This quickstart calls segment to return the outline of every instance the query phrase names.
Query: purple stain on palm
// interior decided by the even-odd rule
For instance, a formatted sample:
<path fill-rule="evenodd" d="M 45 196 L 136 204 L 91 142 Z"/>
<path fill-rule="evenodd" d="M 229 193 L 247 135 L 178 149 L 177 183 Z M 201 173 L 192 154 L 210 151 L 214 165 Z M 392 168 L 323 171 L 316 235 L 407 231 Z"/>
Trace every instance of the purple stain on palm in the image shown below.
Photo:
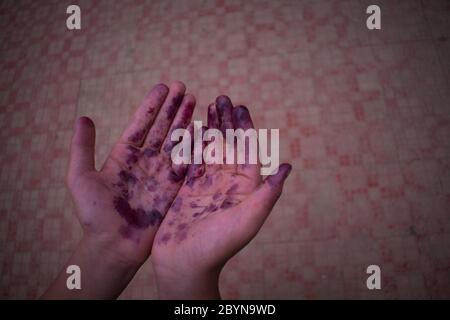
<path fill-rule="evenodd" d="M 194 213 L 193 216 L 195 218 L 204 214 L 205 213 L 211 213 L 217 211 L 219 209 L 218 206 L 212 203 L 199 212 Z"/>
<path fill-rule="evenodd" d="M 122 170 L 121 172 L 120 170 L 119 176 L 120 178 L 123 182 L 131 184 L 135 184 L 138 180 L 135 175 L 131 173 L 124 170 Z"/>
<path fill-rule="evenodd" d="M 155 111 L 155 107 L 152 106 L 148 108 L 147 113 L 149 114 L 153 114 Z"/>
<path fill-rule="evenodd" d="M 191 208 L 199 208 L 200 207 L 196 202 L 192 202 L 189 204 Z"/>
<path fill-rule="evenodd" d="M 204 211 L 207 213 L 212 212 L 214 212 L 218 210 L 218 206 L 212 203 L 210 204 L 206 207 Z"/>
<path fill-rule="evenodd" d="M 127 149 L 130 152 L 128 156 L 127 157 L 126 163 L 129 165 L 131 165 L 135 164 L 138 160 L 139 149 L 133 146 L 129 145 L 128 144 Z"/>
<path fill-rule="evenodd" d="M 143 154 L 144 156 L 149 157 L 153 157 L 157 155 L 158 154 L 158 150 L 151 148 L 146 148 L 145 150 L 144 148 Z"/>
<path fill-rule="evenodd" d="M 126 200 L 129 200 L 131 198 L 132 192 L 131 192 L 127 189 L 122 189 L 121 192 L 122 197 Z"/>
<path fill-rule="evenodd" d="M 177 229 L 180 231 L 184 231 L 182 230 L 186 229 L 187 225 L 186 223 L 180 223 L 182 224 L 178 225 Z"/>
<path fill-rule="evenodd" d="M 227 209 L 235 205 L 231 199 L 229 198 L 225 198 L 221 205 L 220 206 L 221 209 Z"/>
<path fill-rule="evenodd" d="M 213 181 L 212 176 L 208 175 L 205 175 L 205 177 L 204 182 L 200 185 L 203 187 L 208 187 L 212 185 L 213 183 Z"/>
<path fill-rule="evenodd" d="M 184 231 L 182 231 L 178 233 L 177 232 L 176 238 L 178 242 L 180 242 L 186 239 L 187 237 L 187 233 L 184 229 Z"/>
<path fill-rule="evenodd" d="M 147 190 L 147 191 L 152 192 L 156 191 L 157 187 L 157 183 L 156 179 L 150 176 L 145 181 L 145 186 Z"/>
<path fill-rule="evenodd" d="M 184 175 L 182 174 L 178 175 L 175 171 L 171 170 L 168 175 L 169 182 L 170 181 L 176 183 L 177 183 L 183 180 L 184 179 Z"/>
<path fill-rule="evenodd" d="M 166 143 L 163 148 L 164 152 L 169 153 L 172 149 L 176 142 L 172 141 L 171 141 L 167 143 Z M 171 134 L 167 135 L 170 136 L 170 135 Z"/>
<path fill-rule="evenodd" d="M 172 206 L 172 210 L 175 212 L 179 212 L 181 208 L 182 204 L 182 202 L 183 202 L 181 197 L 177 197 L 173 203 Z"/>
<path fill-rule="evenodd" d="M 227 195 L 234 194 L 235 194 L 238 189 L 239 185 L 238 187 L 238 184 L 233 184 L 226 192 Z"/>
<path fill-rule="evenodd" d="M 131 240 L 133 239 L 133 232 L 132 230 L 129 226 L 125 225 L 127 226 L 122 226 L 119 228 L 119 232 L 122 236 L 124 238 Z"/>
<path fill-rule="evenodd" d="M 158 150 L 161 148 L 162 144 L 163 141 L 160 139 L 155 140 L 153 143 L 152 143 L 150 147 L 153 149 Z"/>
<path fill-rule="evenodd" d="M 126 220 L 129 226 L 139 229 L 144 229 L 150 226 L 154 226 L 160 223 L 162 219 L 162 215 L 159 211 L 154 209 L 152 210 L 146 211 L 141 208 L 132 208 L 127 200 L 122 197 L 114 197 L 114 206 L 119 215 Z"/>
<path fill-rule="evenodd" d="M 154 205 L 157 206 L 163 201 L 161 197 L 159 195 L 155 195 L 157 196 L 154 198 Z"/>
<path fill-rule="evenodd" d="M 186 185 L 190 187 L 193 187 L 197 179 L 203 175 L 205 171 L 205 167 L 201 165 L 197 164 L 193 164 L 191 165 L 190 165 L 188 170 L 187 175 L 188 178 L 186 182 Z"/>
<path fill-rule="evenodd" d="M 197 212 L 193 214 L 194 219 L 195 218 L 203 214 L 205 212 L 203 211 L 199 211 L 201 212 Z"/>
<path fill-rule="evenodd" d="M 190 178 L 186 181 L 186 185 L 192 188 L 195 183 L 195 178 L 192 177 Z"/>
<path fill-rule="evenodd" d="M 117 184 L 113 184 L 113 186 L 116 186 L 120 188 L 124 188 L 125 187 L 125 183 L 124 183 L 121 181 L 120 180 Z"/>

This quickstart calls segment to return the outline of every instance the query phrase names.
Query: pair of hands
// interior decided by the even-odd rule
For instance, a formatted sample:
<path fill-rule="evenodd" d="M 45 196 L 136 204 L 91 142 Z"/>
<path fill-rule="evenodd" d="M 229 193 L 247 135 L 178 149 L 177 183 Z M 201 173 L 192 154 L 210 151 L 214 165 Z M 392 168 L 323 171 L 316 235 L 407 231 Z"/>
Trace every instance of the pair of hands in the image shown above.
<path fill-rule="evenodd" d="M 174 143 L 169 139 L 173 129 L 189 127 L 195 106 L 195 97 L 187 93 L 184 83 L 175 82 L 169 88 L 162 84 L 156 85 L 147 96 L 126 128 L 100 171 L 96 171 L 94 162 L 95 134 L 94 122 L 85 117 L 78 119 L 72 141 L 70 162 L 67 182 L 77 209 L 77 214 L 84 231 L 84 236 L 67 265 L 74 264 L 79 265 L 82 271 L 82 290 L 67 290 L 65 268 L 42 298 L 114 298 L 119 295 L 139 268 L 151 254 L 160 297 L 170 299 L 195 299 L 220 298 L 218 287 L 219 273 L 226 262 L 255 236 L 282 192 L 283 184 L 292 167 L 287 164 L 281 165 L 277 173 L 262 181 L 259 165 L 231 165 L 227 164 L 173 165 L 170 156 Z M 247 107 L 234 107 L 228 97 L 220 96 L 208 109 L 208 127 L 222 130 L 254 127 Z"/>

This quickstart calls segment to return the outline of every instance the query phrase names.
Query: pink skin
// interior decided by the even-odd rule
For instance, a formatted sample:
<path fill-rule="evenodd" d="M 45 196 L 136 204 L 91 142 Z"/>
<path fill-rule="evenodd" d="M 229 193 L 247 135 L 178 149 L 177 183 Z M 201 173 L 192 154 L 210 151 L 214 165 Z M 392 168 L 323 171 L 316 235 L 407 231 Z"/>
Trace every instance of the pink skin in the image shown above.
<path fill-rule="evenodd" d="M 177 81 L 169 88 L 161 84 L 152 89 L 125 130 L 100 171 L 95 170 L 94 163 L 95 129 L 92 121 L 84 117 L 78 120 L 72 143 L 71 158 L 68 180 L 68 184 L 77 209 L 77 215 L 83 227 L 85 236 L 111 251 L 124 262 L 136 265 L 142 264 L 151 252 L 152 245 L 157 229 L 183 182 L 186 168 L 172 166 L 170 156 L 171 144 L 167 135 L 175 128 L 186 128 L 191 119 L 195 104 L 194 96 L 185 93 L 185 85 Z"/>
<path fill-rule="evenodd" d="M 92 121 L 85 117 L 78 119 L 72 140 L 70 160 L 67 182 L 77 209 L 77 215 L 83 228 L 84 235 L 77 247 L 57 277 L 42 296 L 41 299 L 107 299 L 116 298 L 128 284 L 141 265 L 149 256 L 157 229 L 173 201 L 184 180 L 187 167 L 172 165 L 170 155 L 173 144 L 169 139 L 171 131 L 177 128 L 186 128 L 190 122 L 196 101 L 193 96 L 185 93 L 184 83 L 175 82 L 169 88 L 162 84 L 155 86 L 150 92 L 123 133 L 100 171 L 95 170 L 95 128 Z M 68 290 L 66 284 L 67 278 L 66 269 L 67 265 L 78 265 L 82 274 L 82 290 Z"/>
<path fill-rule="evenodd" d="M 84 231 L 84 236 L 66 265 L 77 265 L 82 269 L 83 290 L 67 290 L 66 284 L 67 276 L 65 267 L 41 298 L 47 299 L 94 298 L 115 298 L 122 292 L 140 266 L 152 252 L 160 295 L 164 298 L 220 298 L 217 286 L 218 275 L 225 262 L 248 242 L 258 231 L 281 193 L 284 181 L 290 170 L 290 165 L 281 165 L 277 174 L 261 181 L 258 165 L 208 165 L 176 166 L 171 163 L 170 153 L 174 143 L 170 141 L 170 133 L 177 128 L 186 128 L 191 120 L 195 102 L 194 97 L 185 93 L 185 85 L 176 81 L 168 88 L 163 85 L 156 85 L 139 108 L 100 171 L 96 170 L 94 165 L 95 127 L 89 118 L 83 117 L 78 120 L 72 141 L 70 161 L 67 181 Z M 217 99 L 217 107 L 211 105 L 208 116 L 209 126 L 223 130 L 230 128 L 250 128 L 253 124 L 245 107 L 234 108 L 228 98 L 222 97 Z"/>
<path fill-rule="evenodd" d="M 157 279 L 160 298 L 194 299 L 220 298 L 218 287 L 218 276 L 225 263 L 254 237 L 264 222 L 281 193 L 284 181 L 292 168 L 287 164 L 281 165 L 277 173 L 262 181 L 258 165 L 190 165 L 186 180 L 158 230 L 152 250 L 152 260 Z M 234 128 L 250 129 L 253 124 L 247 109 L 243 107 L 233 107 L 228 97 L 217 97 L 216 103 L 210 106 L 208 112 L 208 127 L 221 129 Z"/>

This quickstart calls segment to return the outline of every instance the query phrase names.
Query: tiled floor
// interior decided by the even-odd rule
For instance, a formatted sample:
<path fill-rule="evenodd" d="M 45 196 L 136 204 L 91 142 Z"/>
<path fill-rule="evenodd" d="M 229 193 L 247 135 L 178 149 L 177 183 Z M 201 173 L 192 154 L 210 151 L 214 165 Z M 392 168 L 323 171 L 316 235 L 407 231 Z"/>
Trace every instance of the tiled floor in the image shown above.
<path fill-rule="evenodd" d="M 386 0 L 210 1 L 202 0 L 146 1 L 141 0 L 27 1 L 5 0 L 0 3 L 0 196 L 0 298 L 33 298 L 42 292 L 68 257 L 81 234 L 64 182 L 72 125 L 77 116 L 87 115 L 94 119 L 98 129 L 98 165 L 102 161 L 138 103 L 153 84 L 178 79 L 184 81 L 199 103 L 194 118 L 205 120 L 206 105 L 221 93 L 229 94 L 234 101 L 250 106 L 259 127 L 280 128 L 282 160 L 293 162 L 294 171 L 279 202 L 256 239 L 227 265 L 220 279 L 224 298 L 450 298 L 450 2 L 445 0 Z M 123 298 L 157 298 L 150 264 L 146 263 L 123 294 Z M 67 5 L 78 2 L 82 11 L 82 31 L 67 31 L 65 24 Z M 382 31 L 370 31 L 365 27 L 366 7 L 374 2 L 382 9 Z M 382 290 L 367 290 L 365 269 L 371 264 L 380 265 L 382 273 Z"/>

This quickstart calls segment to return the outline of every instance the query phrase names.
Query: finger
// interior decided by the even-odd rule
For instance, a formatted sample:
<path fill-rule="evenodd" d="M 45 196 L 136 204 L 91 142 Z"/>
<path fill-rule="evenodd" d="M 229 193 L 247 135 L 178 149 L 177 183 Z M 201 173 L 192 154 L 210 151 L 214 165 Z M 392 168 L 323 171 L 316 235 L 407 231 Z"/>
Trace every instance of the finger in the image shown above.
<path fill-rule="evenodd" d="M 87 117 L 82 117 L 77 120 L 75 127 L 75 131 L 71 143 L 71 147 L 69 167 L 68 176 L 69 180 L 72 180 L 78 176 L 91 171 L 95 171 L 95 126 L 91 119 Z"/>
<path fill-rule="evenodd" d="M 216 106 L 219 118 L 219 122 L 220 128 L 224 135 L 225 135 L 226 131 L 226 129 L 233 129 L 232 116 L 233 106 L 229 97 L 223 95 L 216 98 Z"/>
<path fill-rule="evenodd" d="M 253 122 L 250 115 L 248 108 L 244 106 L 240 105 L 241 106 L 238 106 L 233 109 L 232 118 L 233 126 L 236 130 L 240 128 L 244 130 L 254 128 Z"/>
<path fill-rule="evenodd" d="M 178 144 L 178 141 L 172 141 L 171 136 L 173 131 L 177 129 L 186 129 L 191 121 L 195 106 L 195 97 L 190 94 L 186 94 L 183 99 L 180 106 L 178 111 L 170 127 L 167 135 L 164 141 L 163 146 L 163 151 L 170 155 L 170 153 L 174 145 Z"/>
<path fill-rule="evenodd" d="M 169 174 L 169 175 L 168 179 L 173 182 L 179 182 L 183 180 L 186 175 L 190 163 L 176 164 L 172 162 L 172 170 Z M 194 128 L 193 123 L 190 123 L 187 127 L 187 129 L 189 133 L 190 140 L 191 154 L 189 154 L 190 160 L 192 161 L 193 139 Z M 182 143 L 184 142 L 179 142 Z"/>
<path fill-rule="evenodd" d="M 201 160 L 201 163 L 197 163 L 194 161 L 195 159 L 194 155 L 196 142 L 194 140 L 194 145 L 192 151 L 192 161 L 187 170 L 186 178 L 186 185 L 190 187 L 193 187 L 197 180 L 205 174 L 205 170 L 206 168 L 203 160 L 203 156 L 200 160 Z M 202 126 L 201 131 L 201 136 L 202 138 L 205 132 L 208 128 L 206 126 Z M 201 141 L 202 145 L 202 149 L 203 151 L 206 145 L 206 142 L 202 139 Z"/>
<path fill-rule="evenodd" d="M 176 81 L 170 87 L 169 92 L 167 97 L 146 137 L 143 147 L 146 148 L 143 155 L 150 156 L 156 155 L 161 147 L 171 124 L 176 115 L 182 101 L 183 101 L 184 95 L 186 89 L 184 83 Z"/>
<path fill-rule="evenodd" d="M 216 98 L 216 106 L 219 119 L 219 125 L 225 139 L 224 141 L 223 148 L 224 164 L 222 168 L 230 171 L 235 172 L 237 168 L 235 160 L 235 157 L 229 156 L 227 154 L 227 148 L 234 151 L 234 141 L 229 141 L 226 137 L 226 129 L 233 129 L 232 114 L 233 110 L 233 106 L 231 101 L 229 97 L 223 95 Z M 229 163 L 227 165 L 227 159 Z M 230 145 L 227 143 L 230 142 Z"/>
<path fill-rule="evenodd" d="M 260 168 L 258 160 L 258 142 L 256 132 L 248 109 L 244 106 L 238 106 L 233 109 L 232 119 L 234 128 L 244 130 L 244 136 L 242 140 L 237 142 L 236 149 L 236 153 L 237 153 L 244 157 L 244 164 L 237 164 L 237 169 L 238 173 L 241 173 L 251 177 L 260 177 L 259 172 Z M 239 147 L 239 143 L 243 144 L 245 149 L 243 150 L 244 154 L 242 155 L 242 151 Z"/>
<path fill-rule="evenodd" d="M 217 111 L 216 107 L 217 106 L 213 103 L 208 106 L 208 113 L 207 124 L 208 128 L 213 129 L 219 129 L 219 120 Z"/>
<path fill-rule="evenodd" d="M 153 123 L 162 105 L 168 94 L 169 90 L 167 86 L 163 84 L 158 84 L 152 88 L 133 116 L 133 118 L 122 134 L 119 140 L 120 143 L 124 143 L 131 144 L 137 147 L 141 146 L 146 136 L 149 129 Z"/>
<path fill-rule="evenodd" d="M 256 228 L 256 232 L 261 227 L 277 201 L 281 194 L 285 180 L 289 175 L 292 169 L 291 164 L 283 164 L 279 166 L 277 173 L 266 178 L 262 184 L 254 191 L 244 203 L 250 206 L 253 210 L 244 210 L 245 217 L 242 218 L 248 223 L 248 227 Z"/>
<path fill-rule="evenodd" d="M 220 129 L 220 125 L 218 112 L 217 110 L 216 103 L 211 103 L 208 107 L 208 112 L 207 123 L 208 129 L 210 129 L 209 133 L 213 133 L 211 129 L 218 130 Z M 207 172 L 210 171 L 214 171 L 216 170 L 220 167 L 216 165 L 219 163 L 212 164 L 208 162 L 208 164 L 205 164 L 205 168 Z M 208 139 L 210 139 L 206 142 L 206 146 L 207 146 L 214 141 L 215 145 L 217 145 L 217 141 L 214 140 L 217 138 L 210 136 L 212 137 L 204 137 Z M 211 157 L 215 156 L 217 150 L 213 150 L 211 154 Z M 208 160 L 206 158 L 203 160 L 208 161 L 212 159 L 212 158 Z M 221 156 L 221 161 L 223 161 L 223 156 Z M 222 153 L 224 149 L 222 147 Z"/>

